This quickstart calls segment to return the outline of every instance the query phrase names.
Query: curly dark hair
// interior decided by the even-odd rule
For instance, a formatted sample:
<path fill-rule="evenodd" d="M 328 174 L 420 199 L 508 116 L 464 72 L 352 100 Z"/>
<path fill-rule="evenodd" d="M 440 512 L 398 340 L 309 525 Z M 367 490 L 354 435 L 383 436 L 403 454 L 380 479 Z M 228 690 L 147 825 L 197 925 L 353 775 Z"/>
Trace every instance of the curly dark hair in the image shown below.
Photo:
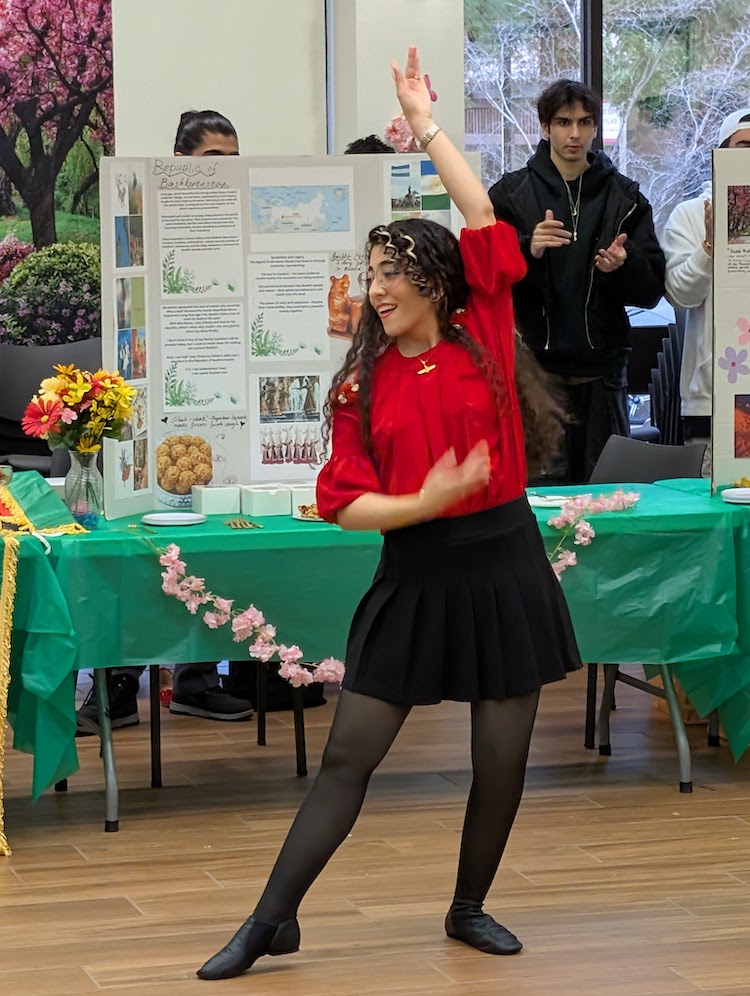
<path fill-rule="evenodd" d="M 516 330 L 515 347 L 514 378 L 522 419 L 527 469 L 527 477 L 534 479 L 551 470 L 560 451 L 565 434 L 564 425 L 568 420 L 562 400 L 553 387 L 548 376 L 524 341 L 520 333 Z"/>
<path fill-rule="evenodd" d="M 429 220 L 410 219 L 371 229 L 366 248 L 368 257 L 373 247 L 380 245 L 421 294 L 435 301 L 441 339 L 459 344 L 468 351 L 476 367 L 487 377 L 500 416 L 508 410 L 508 391 L 492 356 L 461 325 L 450 321 L 455 312 L 465 306 L 469 292 L 458 240 L 447 228 Z M 564 414 L 549 391 L 544 374 L 529 349 L 521 343 L 516 352 L 515 380 L 526 438 L 526 451 L 531 473 L 547 465 L 557 453 L 563 433 L 561 426 Z M 372 456 L 371 415 L 372 376 L 375 362 L 391 341 L 385 333 L 380 317 L 366 296 L 359 325 L 343 365 L 335 375 L 324 408 L 325 423 L 324 436 L 329 437 L 333 416 L 333 405 L 344 384 L 356 373 L 359 389 L 357 397 L 360 408 L 363 443 Z"/>

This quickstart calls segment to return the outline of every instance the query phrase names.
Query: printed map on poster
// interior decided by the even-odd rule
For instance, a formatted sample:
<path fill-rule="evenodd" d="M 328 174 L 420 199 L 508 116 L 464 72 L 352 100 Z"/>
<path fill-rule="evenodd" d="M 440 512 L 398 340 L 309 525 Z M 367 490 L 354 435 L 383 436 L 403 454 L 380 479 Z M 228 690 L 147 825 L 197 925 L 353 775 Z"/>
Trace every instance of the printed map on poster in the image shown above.
<path fill-rule="evenodd" d="M 254 187 L 251 204 L 252 228 L 253 233 L 272 234 L 291 234 L 315 232 L 347 232 L 350 226 L 348 191 L 344 186 L 316 186 L 282 187 Z"/>
<path fill-rule="evenodd" d="M 250 217 L 251 251 L 350 249 L 354 246 L 353 170 L 345 167 L 311 167 L 307 169 L 293 168 L 275 170 L 261 169 L 250 170 Z"/>

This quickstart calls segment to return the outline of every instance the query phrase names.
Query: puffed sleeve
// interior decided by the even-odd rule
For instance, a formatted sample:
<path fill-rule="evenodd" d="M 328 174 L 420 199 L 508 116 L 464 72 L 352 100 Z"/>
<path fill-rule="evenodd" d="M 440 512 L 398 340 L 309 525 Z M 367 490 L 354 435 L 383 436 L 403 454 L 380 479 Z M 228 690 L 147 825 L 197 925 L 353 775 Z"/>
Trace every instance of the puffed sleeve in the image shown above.
<path fill-rule="evenodd" d="M 465 310 L 454 313 L 451 320 L 464 326 L 467 332 L 481 343 L 493 357 L 502 377 L 510 381 L 514 376 L 515 324 L 511 286 L 526 274 L 526 263 L 520 250 L 516 230 L 502 220 L 480 229 L 463 229 L 460 239 L 460 248 L 470 292 Z"/>
<path fill-rule="evenodd" d="M 332 455 L 319 474 L 317 481 L 317 502 L 320 515 L 327 521 L 335 522 L 340 511 L 364 493 L 380 493 L 382 489 L 379 479 L 371 460 L 364 447 L 361 439 L 359 407 L 355 397 L 348 396 L 343 403 L 337 403 L 334 409 L 332 428 Z"/>
<path fill-rule="evenodd" d="M 522 279 L 527 273 L 526 263 L 522 254 L 515 229 L 502 220 L 480 229 L 463 229 L 461 233 L 459 243 L 467 281 L 473 293 L 486 296 L 493 296 Z"/>

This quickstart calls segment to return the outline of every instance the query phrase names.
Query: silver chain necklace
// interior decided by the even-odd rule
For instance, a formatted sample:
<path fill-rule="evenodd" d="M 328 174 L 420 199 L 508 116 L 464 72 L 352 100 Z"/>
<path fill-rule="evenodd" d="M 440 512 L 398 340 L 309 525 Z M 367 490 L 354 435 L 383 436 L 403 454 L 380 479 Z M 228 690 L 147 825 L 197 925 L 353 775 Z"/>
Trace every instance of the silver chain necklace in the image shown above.
<path fill-rule="evenodd" d="M 581 200 L 582 174 L 581 172 L 578 181 L 577 197 L 574 203 L 568 181 L 564 181 L 570 209 L 572 225 L 572 232 L 573 242 L 577 242 L 580 206 Z"/>

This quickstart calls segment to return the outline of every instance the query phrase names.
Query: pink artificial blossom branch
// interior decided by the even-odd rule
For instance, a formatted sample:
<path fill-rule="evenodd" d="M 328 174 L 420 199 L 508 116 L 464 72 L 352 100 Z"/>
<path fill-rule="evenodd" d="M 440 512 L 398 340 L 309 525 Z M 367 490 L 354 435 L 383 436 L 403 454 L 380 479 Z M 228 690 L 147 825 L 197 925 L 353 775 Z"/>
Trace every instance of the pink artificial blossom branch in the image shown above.
<path fill-rule="evenodd" d="M 621 488 L 609 495 L 600 495 L 596 498 L 586 495 L 578 495 L 564 502 L 558 515 L 547 520 L 549 525 L 562 531 L 562 536 L 548 557 L 555 575 L 559 579 L 567 567 L 577 565 L 576 553 L 565 549 L 565 545 L 572 532 L 574 536 L 574 545 L 589 546 L 597 534 L 585 517 L 606 512 L 621 511 L 631 507 L 641 498 L 638 492 L 624 492 Z"/>
<path fill-rule="evenodd" d="M 213 609 L 205 612 L 202 618 L 208 628 L 217 629 L 231 622 L 234 642 L 253 641 L 248 648 L 249 655 L 265 664 L 277 653 L 281 662 L 279 673 L 296 688 L 316 682 L 342 682 L 345 671 L 344 664 L 334 658 L 326 658 L 319 664 L 297 663 L 303 660 L 303 651 L 295 645 L 275 644 L 276 628 L 267 622 L 263 614 L 254 604 L 241 611 L 234 611 L 234 600 L 224 598 L 206 590 L 205 579 L 187 574 L 187 566 L 180 558 L 180 548 L 171 543 L 165 551 L 158 550 L 160 563 L 165 569 L 161 574 L 164 593 L 182 602 L 190 613 L 195 615 L 201 605 L 212 605 Z"/>

